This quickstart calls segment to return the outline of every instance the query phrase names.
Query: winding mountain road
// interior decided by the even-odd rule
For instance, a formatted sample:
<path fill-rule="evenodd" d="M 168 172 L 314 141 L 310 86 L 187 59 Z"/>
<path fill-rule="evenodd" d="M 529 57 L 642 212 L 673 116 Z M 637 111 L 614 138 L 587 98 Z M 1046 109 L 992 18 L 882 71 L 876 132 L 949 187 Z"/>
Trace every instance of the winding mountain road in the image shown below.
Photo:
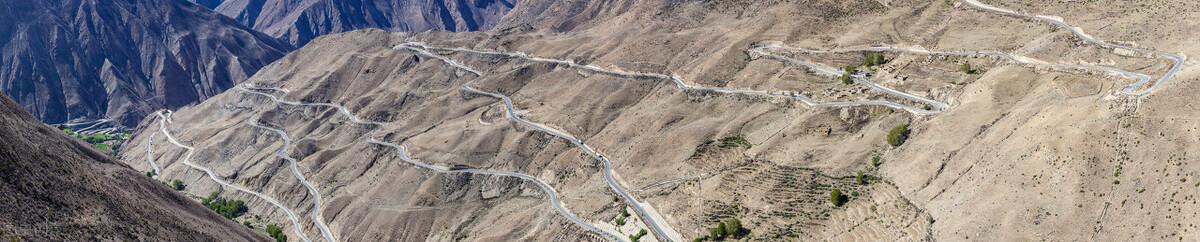
<path fill-rule="evenodd" d="M 1084 32 L 1083 29 L 1066 23 L 1062 17 L 1022 13 L 1013 10 L 1005 9 L 982 3 L 976 0 L 960 0 L 967 5 L 978 9 L 999 14 L 1004 15 L 1026 18 L 1049 23 L 1068 30 L 1085 42 L 1106 48 L 1117 49 L 1124 49 L 1138 53 L 1159 56 L 1170 60 L 1174 63 L 1170 69 L 1151 84 L 1151 79 L 1149 75 L 1120 70 L 1120 69 L 1111 70 L 1119 73 L 1124 72 L 1133 75 L 1141 74 L 1144 78 L 1137 78 L 1139 81 L 1129 85 L 1122 89 L 1122 93 L 1139 97 L 1148 95 L 1158 90 L 1165 83 L 1173 77 L 1179 72 L 1186 61 L 1186 57 L 1173 53 L 1140 48 L 1110 43 L 1106 41 L 1098 39 Z M 1150 83 L 1149 87 L 1143 88 L 1143 87 Z"/>
<path fill-rule="evenodd" d="M 298 218 L 294 212 L 289 209 L 277 200 L 269 196 L 256 192 L 244 187 L 230 183 L 221 179 L 211 169 L 191 163 L 191 158 L 194 153 L 195 148 L 181 143 L 167 130 L 166 125 L 170 121 L 169 114 L 164 115 L 162 111 L 156 112 L 156 114 L 159 118 L 160 131 L 167 137 L 169 142 L 176 146 L 183 148 L 187 150 L 182 163 L 194 169 L 202 171 L 212 180 L 223 186 L 231 188 L 235 190 L 250 194 L 260 198 L 277 207 L 283 211 L 293 225 L 293 230 L 296 236 L 303 241 L 308 242 L 312 242 L 303 232 Z"/>
<path fill-rule="evenodd" d="M 428 56 L 442 60 L 450 65 L 467 71 L 477 75 L 481 75 L 479 71 L 452 60 L 448 57 L 432 53 L 428 50 L 470 53 L 485 55 L 501 56 L 509 58 L 515 58 L 535 62 L 558 64 L 613 76 L 632 79 L 642 79 L 663 80 L 673 82 L 680 90 L 691 91 L 758 96 L 793 99 L 813 108 L 832 108 L 866 106 L 880 106 L 902 110 L 919 115 L 931 115 L 940 113 L 940 110 L 928 110 L 921 108 L 913 107 L 887 100 L 833 101 L 825 102 L 816 100 L 799 93 L 787 94 L 780 92 L 720 87 L 710 87 L 691 84 L 678 75 L 671 75 L 655 73 L 629 72 L 618 70 L 612 70 L 589 64 L 585 65 L 575 63 L 573 60 L 565 60 L 537 57 L 520 52 L 504 52 L 488 51 L 458 48 L 433 47 L 421 42 L 406 42 L 395 47 L 396 49 L 403 48 L 413 50 Z M 871 88 L 892 90 L 884 93 L 898 95 L 905 97 L 916 97 L 916 96 L 875 85 Z M 945 105 L 935 101 L 929 100 L 932 107 L 944 107 Z M 866 80 L 865 83 L 874 84 Z"/>
<path fill-rule="evenodd" d="M 413 159 L 408 156 L 406 148 L 401 145 L 382 141 L 371 137 L 368 141 L 369 143 L 379 145 L 390 147 L 396 150 L 399 158 L 404 161 L 419 167 L 431 170 L 440 173 L 462 173 L 512 177 L 518 178 L 535 184 L 546 193 L 552 207 L 569 221 L 614 241 L 627 241 L 623 238 L 605 231 L 579 218 L 567 209 L 560 200 L 559 195 L 555 189 L 547 183 L 535 177 L 524 174 L 512 172 L 470 168 L 466 169 L 453 169 L 443 166 L 430 164 Z"/>
<path fill-rule="evenodd" d="M 157 177 L 161 175 L 161 170 L 160 168 L 152 157 L 153 141 L 154 138 L 157 133 L 152 133 L 150 137 L 147 139 L 147 143 L 146 147 L 147 151 L 147 160 L 152 169 L 154 173 L 152 177 Z"/>
<path fill-rule="evenodd" d="M 306 178 L 300 171 L 298 167 L 297 160 L 289 156 L 292 141 L 285 131 L 278 129 L 251 122 L 249 125 L 274 132 L 280 136 L 283 141 L 283 146 L 275 152 L 276 156 L 288 161 L 291 172 L 309 192 L 313 199 L 313 204 L 312 208 L 311 219 L 318 228 L 326 241 L 335 242 L 337 241 L 321 215 L 321 196 L 319 192 Z"/>
<path fill-rule="evenodd" d="M 401 145 L 379 140 L 374 137 L 372 132 L 367 141 L 368 143 L 386 146 L 396 149 L 401 160 L 418 167 L 441 173 L 462 173 L 488 175 L 514 177 L 534 183 L 546 193 L 550 200 L 552 207 L 569 221 L 614 241 L 627 241 L 622 237 L 609 233 L 579 218 L 567 209 L 563 204 L 556 190 L 547 183 L 533 176 L 513 172 L 482 169 L 451 169 L 445 166 L 429 164 L 409 157 L 406 149 Z M 280 90 L 276 88 L 261 87 L 246 83 L 246 87 L 238 86 L 237 90 L 251 94 L 266 96 L 273 101 L 284 104 L 302 106 L 312 106 L 331 107 L 337 109 L 343 114 L 349 117 L 353 123 L 368 125 L 382 125 L 385 123 L 364 120 L 356 116 L 343 106 L 330 103 L 307 103 L 291 101 L 286 101 L 279 97 L 250 89 Z M 263 127 L 278 133 L 283 130 Z M 285 138 L 289 143 L 291 138 Z M 286 133 L 279 133 L 285 137 Z"/>
<path fill-rule="evenodd" d="M 463 84 L 463 90 L 474 93 L 501 99 L 506 108 L 506 113 L 508 117 L 518 123 L 563 139 L 575 145 L 586 154 L 601 162 L 603 166 L 603 176 L 607 185 L 620 196 L 641 216 L 657 237 L 664 241 L 682 241 L 681 235 L 664 222 L 660 221 L 661 217 L 648 211 L 649 204 L 641 202 L 626 190 L 615 177 L 612 162 L 601 153 L 584 144 L 582 140 L 566 132 L 555 129 L 540 123 L 532 122 L 523 118 L 517 113 L 511 98 L 502 94 L 484 91 L 477 89 L 471 85 L 475 80 Z M 422 55 L 441 60 L 449 65 L 482 77 L 482 73 L 470 67 L 443 56 L 435 54 L 423 48 L 424 44 L 418 44 L 412 45 L 398 45 L 397 48 L 405 48 Z"/>

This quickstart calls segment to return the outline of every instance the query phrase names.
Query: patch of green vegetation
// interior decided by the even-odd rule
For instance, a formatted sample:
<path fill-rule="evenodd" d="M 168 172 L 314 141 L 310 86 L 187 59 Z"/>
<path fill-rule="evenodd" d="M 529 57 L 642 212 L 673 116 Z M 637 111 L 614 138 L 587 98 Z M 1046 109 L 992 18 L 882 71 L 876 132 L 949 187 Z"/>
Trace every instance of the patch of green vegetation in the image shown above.
<path fill-rule="evenodd" d="M 242 200 L 226 199 L 219 196 L 219 192 L 212 192 L 209 197 L 202 199 L 202 204 L 210 209 L 226 218 L 233 218 L 238 217 L 247 212 L 247 208 Z"/>
<path fill-rule="evenodd" d="M 830 192 L 830 200 L 832 204 L 836 207 L 840 207 L 840 206 L 844 205 L 844 203 L 848 201 L 848 197 L 842 193 L 843 192 L 839 189 L 835 189 Z"/>
<path fill-rule="evenodd" d="M 61 130 L 67 135 L 76 139 L 89 143 L 97 150 L 110 155 L 116 155 L 124 141 L 129 139 L 132 136 L 127 132 L 123 132 L 115 135 L 105 134 L 95 134 L 87 135 L 75 132 L 69 128 L 62 127 Z"/>
<path fill-rule="evenodd" d="M 620 209 L 620 213 L 616 216 L 615 222 L 617 226 L 623 226 L 626 222 L 626 218 L 630 217 L 630 215 L 628 211 L 627 212 L 627 207 L 623 206 Z"/>
<path fill-rule="evenodd" d="M 640 241 L 640 239 L 648 233 L 643 227 L 638 233 L 634 235 L 630 235 L 629 238 L 631 242 L 636 242 Z"/>
<path fill-rule="evenodd" d="M 885 63 L 885 57 L 880 53 L 868 53 L 866 57 L 863 61 L 862 66 L 877 66 Z"/>
<path fill-rule="evenodd" d="M 908 138 L 910 134 L 909 125 L 907 124 L 901 124 L 891 129 L 888 134 L 887 138 L 887 142 L 892 146 L 897 147 L 905 143 Z"/>
<path fill-rule="evenodd" d="M 877 154 L 873 154 L 872 159 L 871 157 L 870 164 L 874 167 L 879 167 L 882 163 L 881 157 Z"/>
<path fill-rule="evenodd" d="M 287 236 L 283 233 L 281 228 L 275 224 L 271 224 L 267 225 L 265 230 L 269 236 L 275 240 L 277 242 L 286 242 L 287 240 Z"/>
<path fill-rule="evenodd" d="M 867 179 L 866 179 L 864 174 L 862 171 L 858 171 L 856 175 L 856 182 L 861 185 L 866 185 L 867 183 Z"/>
<path fill-rule="evenodd" d="M 175 179 L 170 182 L 170 187 L 175 190 L 177 191 L 181 191 L 185 189 L 186 188 L 184 183 L 180 180 Z"/>
<path fill-rule="evenodd" d="M 973 69 L 971 65 L 969 63 L 965 63 L 960 64 L 959 69 L 962 72 L 966 74 L 976 74 L 977 72 L 977 70 Z"/>
<path fill-rule="evenodd" d="M 752 144 L 746 139 L 744 135 L 740 134 L 737 134 L 733 136 L 728 136 L 721 139 L 717 147 L 724 148 L 733 148 L 741 146 L 741 147 L 750 148 L 752 147 Z"/>
<path fill-rule="evenodd" d="M 95 149 L 104 153 L 110 153 L 111 151 L 109 144 L 101 143 L 96 143 L 98 144 L 93 144 L 93 145 Z"/>
<path fill-rule="evenodd" d="M 741 222 L 736 218 L 732 218 L 720 222 L 713 228 L 709 230 L 709 235 L 694 239 L 693 241 L 706 241 L 704 240 L 721 241 L 727 239 L 741 239 L 751 231 L 743 227 Z"/>
<path fill-rule="evenodd" d="M 845 72 L 839 77 L 839 80 L 844 84 L 853 84 L 853 81 L 851 75 L 852 75 L 857 71 L 857 67 L 853 66 L 846 66 L 843 71 Z"/>

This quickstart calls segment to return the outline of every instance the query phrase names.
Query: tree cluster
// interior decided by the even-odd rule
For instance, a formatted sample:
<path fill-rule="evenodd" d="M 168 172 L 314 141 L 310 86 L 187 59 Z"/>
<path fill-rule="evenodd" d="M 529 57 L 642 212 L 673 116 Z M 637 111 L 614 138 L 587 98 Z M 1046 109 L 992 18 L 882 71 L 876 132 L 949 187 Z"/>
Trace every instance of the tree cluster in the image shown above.
<path fill-rule="evenodd" d="M 891 129 L 888 134 L 887 138 L 887 142 L 892 146 L 897 147 L 903 144 L 908 139 L 910 132 L 908 124 L 901 124 Z"/>
<path fill-rule="evenodd" d="M 202 199 L 202 204 L 210 209 L 226 218 L 233 218 L 238 217 L 248 211 L 248 210 L 243 201 L 239 200 L 223 198 L 219 196 L 219 192 L 212 192 L 209 197 Z"/>
<path fill-rule="evenodd" d="M 267 234 L 277 242 L 286 242 L 287 240 L 287 236 L 285 235 L 280 227 L 274 224 L 269 224 L 266 228 L 266 230 Z"/>
<path fill-rule="evenodd" d="M 740 239 L 749 233 L 749 230 L 744 228 L 741 223 L 737 218 L 731 218 L 718 223 L 715 227 L 709 230 L 709 235 L 695 239 L 696 242 L 709 240 L 716 241 L 721 241 L 727 239 Z"/>

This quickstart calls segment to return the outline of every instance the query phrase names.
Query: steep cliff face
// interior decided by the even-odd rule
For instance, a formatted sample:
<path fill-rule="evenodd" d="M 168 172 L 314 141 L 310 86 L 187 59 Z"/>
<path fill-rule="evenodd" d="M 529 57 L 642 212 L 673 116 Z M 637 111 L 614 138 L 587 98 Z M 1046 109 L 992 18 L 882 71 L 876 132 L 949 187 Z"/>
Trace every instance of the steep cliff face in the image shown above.
<path fill-rule="evenodd" d="M 60 0 L 36 1 L 0 0 L 5 7 L 0 12 L 0 44 L 0 89 L 44 122 L 55 123 L 84 119 L 111 119 L 126 125 L 134 125 L 152 110 L 188 105 L 221 92 L 252 75 L 258 69 L 283 55 L 290 47 L 269 37 L 245 28 L 225 17 L 181 0 L 159 1 L 142 1 Z"/>
<path fill-rule="evenodd" d="M 387 0 L 383 1 L 367 0 L 224 0 L 215 10 L 259 31 L 281 39 L 295 46 L 301 46 L 318 36 L 326 34 L 366 28 L 378 28 L 391 31 L 418 32 L 428 30 L 465 31 L 487 30 L 497 23 L 508 11 L 516 6 L 516 0 Z"/>
<path fill-rule="evenodd" d="M 0 95 L 0 137 L 5 137 L 5 141 L 0 143 L 0 205 L 0 240 L 9 241 L 265 241 L 264 237 L 256 235 L 245 227 L 222 217 L 123 164 L 111 160 L 88 146 L 64 135 L 60 131 L 41 123 L 8 98 Z"/>

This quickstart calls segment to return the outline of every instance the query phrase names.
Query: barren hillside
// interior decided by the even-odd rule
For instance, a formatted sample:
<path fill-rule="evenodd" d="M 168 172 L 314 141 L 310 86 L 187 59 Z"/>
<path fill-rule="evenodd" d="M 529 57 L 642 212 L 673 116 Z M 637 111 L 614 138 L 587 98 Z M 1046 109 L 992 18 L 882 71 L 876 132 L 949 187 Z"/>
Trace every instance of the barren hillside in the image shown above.
<path fill-rule="evenodd" d="M 1190 221 L 1196 216 L 1197 167 L 1189 164 L 1198 111 L 1187 100 L 1197 87 L 1197 72 L 1186 57 L 1198 55 L 1187 18 L 1158 24 L 1156 15 L 1124 14 L 1108 28 L 1106 1 L 1060 1 L 1023 5 L 994 1 L 612 1 L 527 1 L 516 7 L 493 31 L 478 33 L 352 31 L 319 39 L 263 69 L 244 85 L 195 106 L 144 121 L 120 160 L 146 170 L 148 158 L 159 161 L 165 177 L 187 180 L 190 193 L 204 194 L 220 187 L 200 172 L 183 165 L 186 150 L 166 142 L 166 133 L 197 150 L 191 161 L 213 169 L 220 177 L 279 199 L 302 218 L 296 223 L 309 237 L 351 241 L 497 241 L 626 240 L 646 228 L 645 241 L 705 238 L 718 223 L 737 218 L 747 240 L 784 241 L 970 240 L 975 241 L 1080 240 L 1194 240 L 1200 238 Z M 1200 9 L 1181 1 L 1125 6 L 1133 12 L 1167 11 L 1159 15 L 1185 15 Z M 243 193 L 256 212 L 284 223 L 286 213 Z M 1125 32 L 1157 28 L 1145 38 L 1126 39 Z"/>
<path fill-rule="evenodd" d="M 241 225 L 221 217 L 178 193 L 132 169 L 126 165 L 110 159 L 89 147 L 64 135 L 58 130 L 41 123 L 10 99 L 0 96 L 0 137 L 5 137 L 5 142 L 0 143 L 0 203 L 5 205 L 0 207 L 0 240 L 13 241 L 265 241 L 265 237 L 255 234 Z"/>

